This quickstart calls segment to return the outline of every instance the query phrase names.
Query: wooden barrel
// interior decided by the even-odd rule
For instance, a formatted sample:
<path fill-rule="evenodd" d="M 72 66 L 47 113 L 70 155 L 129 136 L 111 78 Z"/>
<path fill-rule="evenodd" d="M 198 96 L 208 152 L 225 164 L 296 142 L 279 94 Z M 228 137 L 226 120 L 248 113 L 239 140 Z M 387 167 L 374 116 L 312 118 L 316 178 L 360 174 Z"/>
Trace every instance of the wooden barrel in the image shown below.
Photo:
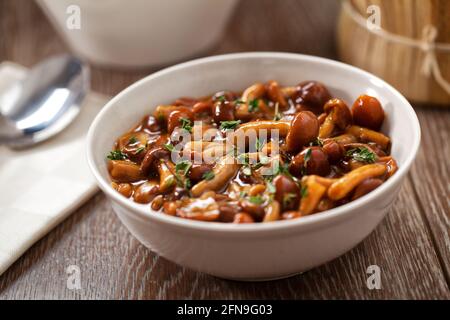
<path fill-rule="evenodd" d="M 436 104 L 445 107 L 450 107 L 450 1 L 446 0 L 344 0 L 342 6 L 338 31 L 338 48 L 341 60 L 359 67 L 375 74 L 387 81 L 399 90 L 409 99 L 415 102 Z M 367 24 L 367 18 L 375 13 L 380 15 L 380 28 L 370 28 Z M 430 30 L 435 31 L 436 37 L 430 40 Z M 435 61 L 433 68 L 427 63 L 431 60 Z M 376 13 L 371 6 L 376 6 Z"/>

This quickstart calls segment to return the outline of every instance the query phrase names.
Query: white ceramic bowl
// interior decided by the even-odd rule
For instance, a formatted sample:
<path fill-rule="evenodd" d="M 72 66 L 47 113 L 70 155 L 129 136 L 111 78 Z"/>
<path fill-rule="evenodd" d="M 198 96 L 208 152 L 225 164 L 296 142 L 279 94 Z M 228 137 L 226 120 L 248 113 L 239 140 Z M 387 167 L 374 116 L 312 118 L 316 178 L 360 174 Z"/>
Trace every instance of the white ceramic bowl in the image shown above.
<path fill-rule="evenodd" d="M 84 58 L 95 64 L 122 67 L 139 67 L 165 64 L 194 56 L 208 49 L 218 41 L 235 7 L 237 0 L 112 0 L 36 0 L 54 26 L 77 56 Z M 74 19 L 78 18 L 80 29 L 73 29 Z"/>
<path fill-rule="evenodd" d="M 95 119 L 88 134 L 88 161 L 100 187 L 111 201 L 114 211 L 133 235 L 154 252 L 180 265 L 220 277 L 243 280 L 259 280 L 280 278 L 305 271 L 340 256 L 361 242 L 378 224 L 389 210 L 416 155 L 420 142 L 420 129 L 418 119 L 408 101 L 395 89 L 375 76 L 349 65 L 316 57 L 294 54 L 266 52 L 223 55 L 196 60 L 171 67 L 151 75 L 128 87 L 109 102 Z M 381 102 L 387 115 L 382 130 L 392 138 L 392 154 L 398 162 L 399 170 L 386 182 L 371 193 L 350 203 L 328 211 L 289 221 L 279 221 L 263 224 L 240 225 L 210 222 L 193 221 L 151 212 L 149 206 L 142 206 L 125 198 L 111 188 L 105 158 L 112 146 L 114 140 L 140 120 L 143 115 L 151 113 L 158 104 L 168 103 L 181 96 L 201 96 L 225 89 L 242 90 L 256 81 L 265 81 L 275 79 L 285 85 L 293 85 L 305 80 L 317 80 L 325 83 L 333 95 L 352 103 L 357 96 L 364 93 L 377 97 Z"/>

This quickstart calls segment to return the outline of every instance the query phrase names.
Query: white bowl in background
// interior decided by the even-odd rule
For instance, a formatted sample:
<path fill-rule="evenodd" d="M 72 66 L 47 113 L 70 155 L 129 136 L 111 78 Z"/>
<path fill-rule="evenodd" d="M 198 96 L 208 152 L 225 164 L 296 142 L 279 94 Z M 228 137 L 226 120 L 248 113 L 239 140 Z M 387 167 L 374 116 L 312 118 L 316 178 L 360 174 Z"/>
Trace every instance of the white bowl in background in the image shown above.
<path fill-rule="evenodd" d="M 342 63 L 321 58 L 294 54 L 263 52 L 234 54 L 210 57 L 177 65 L 155 73 L 137 82 L 120 93 L 107 104 L 95 119 L 88 133 L 88 162 L 100 187 L 112 202 L 112 207 L 122 222 L 135 237 L 154 252 L 180 265 L 223 278 L 243 280 L 263 280 L 280 278 L 305 271 L 338 257 L 358 244 L 375 228 L 389 210 L 416 155 L 420 142 L 420 127 L 415 113 L 409 103 L 399 92 L 382 80 L 364 71 Z M 242 90 L 257 81 L 265 82 L 274 79 L 284 85 L 293 85 L 305 80 L 317 80 L 323 82 L 334 96 L 342 98 L 349 104 L 359 95 L 364 93 L 377 97 L 382 104 L 387 115 L 382 131 L 392 138 L 392 154 L 398 162 L 399 169 L 388 181 L 372 192 L 354 201 L 334 209 L 293 220 L 241 225 L 212 222 L 194 221 L 152 212 L 148 205 L 144 206 L 125 198 L 111 187 L 105 157 L 109 152 L 116 138 L 128 130 L 146 114 L 152 113 L 157 105 L 166 104 L 182 96 L 202 96 L 223 90 Z"/>
<path fill-rule="evenodd" d="M 205 51 L 215 44 L 219 39 L 236 4 L 237 0 L 118 0 L 36 0 L 55 27 L 78 57 L 84 58 L 95 64 L 122 67 L 139 67 L 157 65 L 162 65 L 188 58 Z M 79 7 L 80 29 L 69 29 L 66 22 L 74 17 L 71 5 Z"/>

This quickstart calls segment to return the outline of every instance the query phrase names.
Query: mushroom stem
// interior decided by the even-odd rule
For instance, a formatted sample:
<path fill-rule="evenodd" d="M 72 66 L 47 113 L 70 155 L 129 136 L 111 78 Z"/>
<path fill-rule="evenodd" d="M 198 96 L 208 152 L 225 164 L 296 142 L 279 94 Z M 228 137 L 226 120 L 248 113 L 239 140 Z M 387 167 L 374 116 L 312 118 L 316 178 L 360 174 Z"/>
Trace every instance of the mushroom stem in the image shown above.
<path fill-rule="evenodd" d="M 265 93 L 265 87 L 264 85 L 260 83 L 257 83 L 247 88 L 243 93 L 241 98 L 243 102 L 248 102 L 254 99 L 256 99 L 262 97 Z"/>
<path fill-rule="evenodd" d="M 256 121 L 250 122 L 240 125 L 238 129 L 227 137 L 233 144 L 237 144 L 241 141 L 245 142 L 246 137 L 255 139 L 259 137 L 261 130 L 266 130 L 266 134 L 274 133 L 274 130 L 278 131 L 279 137 L 285 137 L 288 133 L 291 127 L 291 122 L 284 120 L 277 121 L 269 120 L 264 120 L 262 121 Z"/>
<path fill-rule="evenodd" d="M 159 192 L 163 193 L 169 190 L 175 186 L 176 184 L 176 179 L 174 175 L 170 170 L 167 164 L 162 161 L 158 163 L 158 171 L 160 179 Z"/>
<path fill-rule="evenodd" d="M 327 189 L 326 187 L 317 181 L 316 176 L 312 175 L 313 176 L 309 176 L 305 179 L 303 184 L 306 189 L 306 191 L 301 200 L 299 209 L 302 215 L 308 215 L 314 212 L 314 211 L 322 197 L 325 193 Z"/>
<path fill-rule="evenodd" d="M 280 216 L 280 205 L 278 201 L 274 200 L 267 206 L 267 207 L 265 211 L 265 216 L 264 214 L 263 222 L 267 222 L 279 220 Z"/>
<path fill-rule="evenodd" d="M 386 150 L 388 149 L 390 143 L 390 139 L 382 133 L 365 128 L 354 125 L 352 125 L 345 131 L 348 133 L 354 136 L 363 141 L 367 141 L 374 142 Z"/>
<path fill-rule="evenodd" d="M 138 181 L 144 178 L 140 169 L 140 166 L 132 162 L 124 160 L 110 160 L 108 163 L 108 169 L 112 179 L 122 182 L 133 182 Z"/>
<path fill-rule="evenodd" d="M 237 163 L 232 155 L 228 155 L 223 157 L 221 161 L 213 168 L 214 177 L 210 180 L 203 180 L 192 187 L 191 192 L 194 197 L 200 197 L 204 192 L 212 190 L 213 191 L 219 191 L 227 184 L 229 180 L 235 176 L 240 167 L 241 166 Z"/>
<path fill-rule="evenodd" d="M 336 201 L 342 199 L 348 195 L 351 191 L 365 179 L 370 178 L 377 177 L 383 175 L 386 171 L 386 165 L 376 163 L 378 164 L 371 164 L 360 167 L 348 173 L 340 178 L 329 187 L 328 192 L 328 197 L 332 200 Z"/>

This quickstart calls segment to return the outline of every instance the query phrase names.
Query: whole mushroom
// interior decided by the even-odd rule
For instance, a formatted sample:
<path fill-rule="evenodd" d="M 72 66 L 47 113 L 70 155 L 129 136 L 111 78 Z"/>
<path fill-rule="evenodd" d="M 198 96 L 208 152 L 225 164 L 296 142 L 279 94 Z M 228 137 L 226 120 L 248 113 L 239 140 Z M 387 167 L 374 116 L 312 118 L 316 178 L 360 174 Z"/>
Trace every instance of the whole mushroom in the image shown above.
<path fill-rule="evenodd" d="M 294 96 L 294 102 L 298 105 L 306 106 L 307 107 L 316 114 L 322 113 L 324 104 L 332 98 L 330 93 L 324 84 L 316 81 L 306 81 L 301 83 L 297 87 L 296 93 Z"/>
<path fill-rule="evenodd" d="M 294 153 L 299 151 L 304 146 L 308 144 L 316 139 L 319 132 L 319 123 L 317 118 L 312 112 L 308 111 L 302 111 L 297 113 L 291 123 L 290 129 L 286 137 L 286 147 L 288 152 Z"/>
<path fill-rule="evenodd" d="M 376 98 L 366 95 L 360 95 L 355 101 L 351 109 L 353 117 L 355 124 L 364 127 L 374 130 L 379 131 L 384 120 L 385 115 L 380 103 Z"/>
<path fill-rule="evenodd" d="M 319 135 L 320 138 L 327 138 L 332 135 L 336 128 L 343 131 L 352 124 L 352 115 L 349 108 L 347 106 L 342 100 L 338 99 L 330 99 L 324 106 L 324 110 L 327 115 L 322 125 L 320 126 Z"/>

